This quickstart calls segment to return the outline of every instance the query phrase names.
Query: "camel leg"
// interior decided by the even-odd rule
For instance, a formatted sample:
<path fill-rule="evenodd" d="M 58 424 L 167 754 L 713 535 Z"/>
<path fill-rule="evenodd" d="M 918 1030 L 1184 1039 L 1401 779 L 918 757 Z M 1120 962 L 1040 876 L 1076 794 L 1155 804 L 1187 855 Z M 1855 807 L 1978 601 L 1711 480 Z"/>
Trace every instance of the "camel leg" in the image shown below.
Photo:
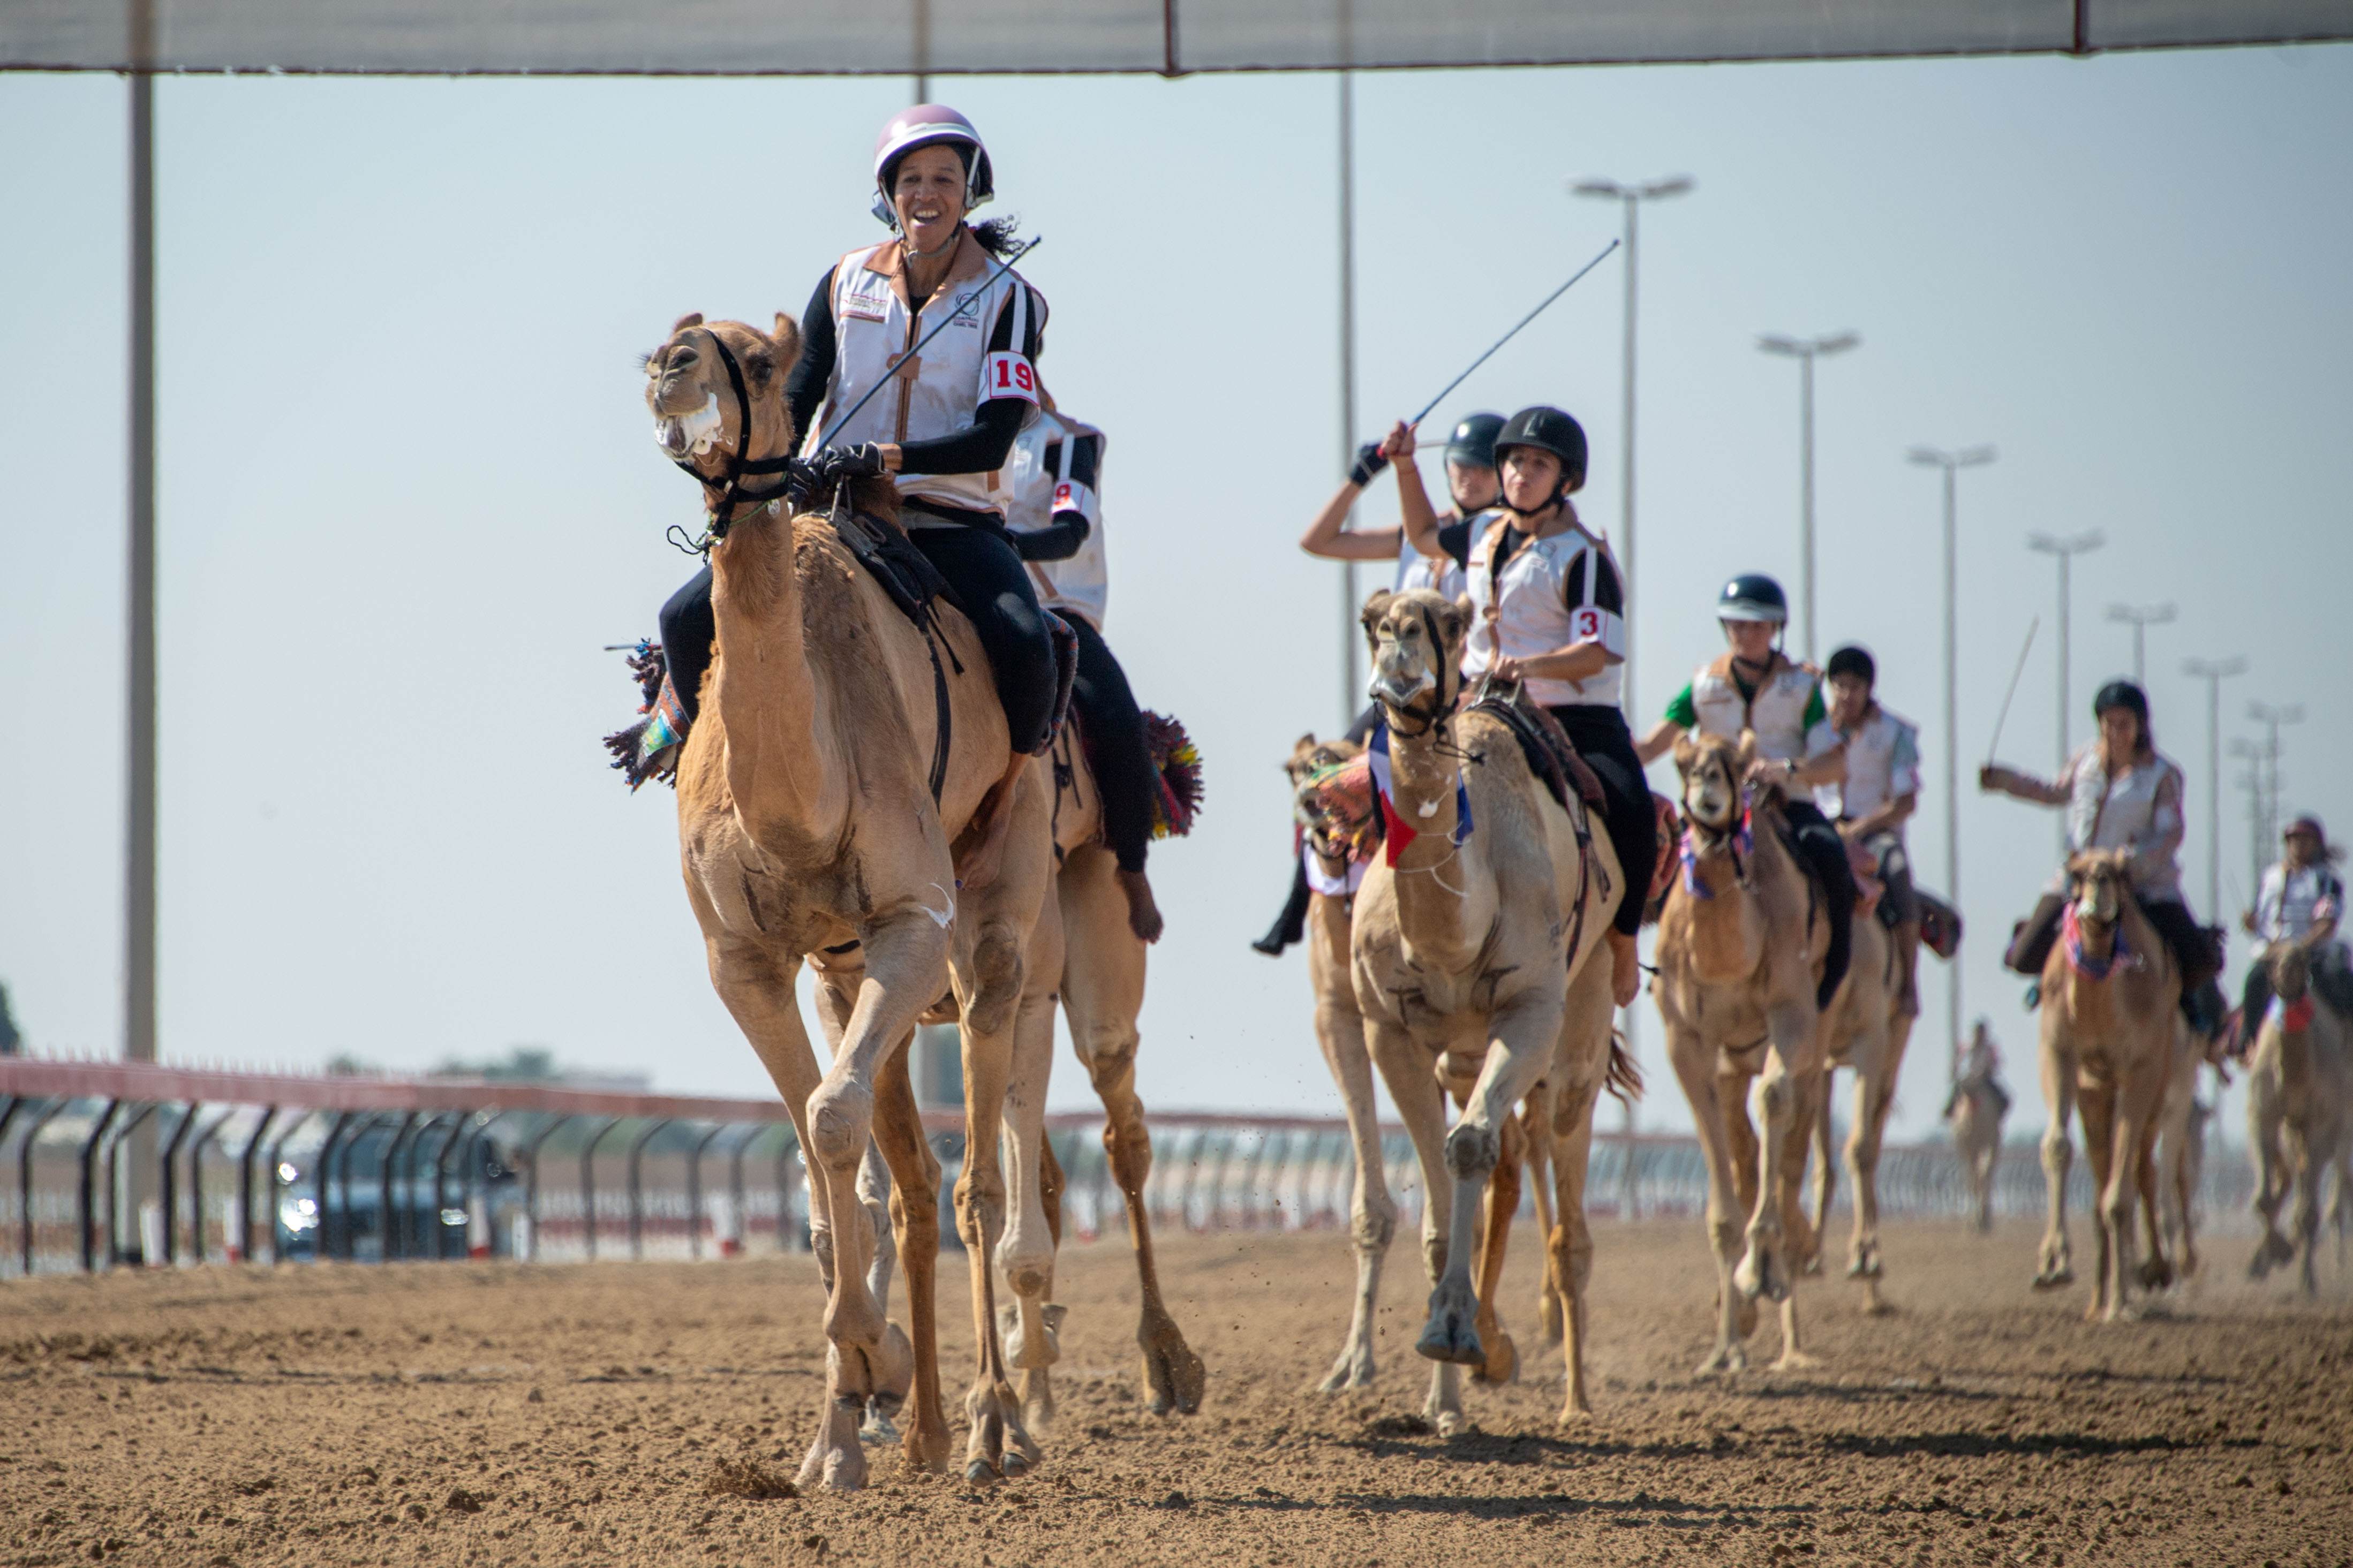
<path fill-rule="evenodd" d="M 1833 1153 L 1834 1130 L 1831 1109 L 1834 1096 L 1836 1067 L 1826 1061 L 1811 1098 L 1809 1120 L 1813 1158 L 1816 1163 L 1812 1225 L 1816 1237 L 1825 1236 L 1833 1203 L 1836 1178 Z M 1819 1247 L 1807 1258 L 1804 1273 L 1820 1274 L 1822 1266 Z M 1859 1089 L 1862 1072 L 1855 1073 Z"/>
<path fill-rule="evenodd" d="M 938 995 L 948 936 L 924 905 L 883 915 L 860 932 L 865 972 L 833 1063 L 807 1101 L 807 1157 L 813 1205 L 822 1202 L 828 1221 L 830 1272 L 825 1325 L 835 1415 L 802 1468 L 805 1482 L 849 1490 L 864 1483 L 866 1467 L 855 1436 L 855 1421 L 882 1380 L 887 1322 L 868 1284 L 874 1244 L 871 1224 L 858 1197 L 858 1175 L 873 1132 L 878 1074 L 887 1055 L 910 1037 L 916 1017 Z M 846 1449 L 834 1441 L 837 1426 L 847 1438 Z"/>
<path fill-rule="evenodd" d="M 1455 1181 L 1447 1161 L 1446 1100 L 1433 1071 L 1432 1055 L 1399 1026 L 1376 1016 L 1364 1020 L 1374 1060 L 1413 1142 L 1423 1180 L 1422 1253 L 1426 1275 L 1435 1285 L 1450 1250 Z M 1461 1426 L 1460 1368 L 1452 1363 L 1440 1363 L 1434 1368 L 1425 1414 L 1440 1433 L 1451 1435 Z"/>
<path fill-rule="evenodd" d="M 1866 1310 L 1875 1315 L 1885 1310 L 1879 1289 L 1882 1267 L 1876 1181 L 1887 1116 L 1893 1105 L 1893 1079 L 1886 1068 L 1887 1044 L 1881 1040 L 1869 1052 L 1869 1066 L 1855 1072 L 1852 1128 L 1844 1149 L 1855 1215 L 1848 1276 L 1864 1280 Z"/>
<path fill-rule="evenodd" d="M 1502 1155 L 1504 1127 L 1552 1060 L 1562 1025 L 1563 993 L 1540 987 L 1503 1002 L 1493 1011 L 1488 1026 L 1489 1041 L 1476 1084 L 1462 1112 L 1445 1140 L 1444 1158 L 1455 1183 L 1450 1218 L 1451 1234 L 1444 1268 L 1430 1298 L 1428 1321 L 1416 1344 L 1417 1352 L 1433 1361 L 1479 1366 L 1485 1359 L 1475 1325 L 1479 1302 L 1471 1268 L 1478 1211 L 1484 1190 Z"/>
<path fill-rule="evenodd" d="M 705 942 L 713 987 L 767 1070 L 786 1105 L 802 1150 L 811 1148 L 808 1103 L 821 1079 L 795 993 L 798 963 L 779 958 L 764 948 L 726 939 Z M 818 1426 L 801 1470 L 802 1482 L 849 1489 L 862 1485 L 867 1468 L 857 1429 L 866 1397 L 856 1374 L 862 1372 L 862 1357 L 846 1374 L 840 1357 L 828 1352 L 828 1386 L 821 1395 Z M 810 1241 L 828 1300 L 836 1285 L 836 1229 L 831 1197 L 810 1161 Z M 699 889 L 690 883 L 690 899 L 701 915 L 705 907 Z M 864 1212 L 852 1203 L 859 1225 L 865 1223 Z"/>
<path fill-rule="evenodd" d="M 1003 1106 L 1001 1153 L 1007 1167 L 1008 1226 L 997 1246 L 996 1260 L 1015 1300 L 999 1318 L 1013 1320 L 1019 1332 L 1004 1340 L 1006 1364 L 1019 1370 L 1024 1429 L 1042 1429 L 1053 1417 L 1050 1368 L 1059 1359 L 1059 1326 L 1063 1310 L 1051 1303 L 1058 1238 L 1045 1209 L 1047 1145 L 1044 1134 L 1045 1107 L 1053 1051 L 1054 994 L 1034 976 L 1059 973 L 1059 965 L 1045 967 L 1058 954 L 1039 952 L 1049 943 L 1041 929 L 1060 922 L 1050 914 L 1032 941 L 1030 993 L 1023 997 L 1017 1018 L 1014 1056 Z M 1016 1475 L 1039 1457 L 1033 1450 L 1005 1454 L 1003 1473 Z"/>
<path fill-rule="evenodd" d="M 1489 1179 L 1475 1268 L 1479 1300 L 1475 1326 L 1485 1357 L 1473 1372 L 1473 1381 L 1487 1385 L 1504 1385 L 1517 1380 L 1517 1347 L 1502 1326 L 1496 1308 L 1496 1296 L 1504 1263 L 1512 1223 L 1519 1205 L 1527 1141 L 1519 1116 L 1507 1114 L 1500 1128 L 1498 1160 Z M 1545 1098 L 1540 1090 L 1530 1097 L 1531 1104 Z"/>
<path fill-rule="evenodd" d="M 912 1372 L 912 1350 L 906 1332 L 887 1318 L 892 1285 L 900 1252 L 895 1184 L 879 1143 L 882 1102 L 893 1062 L 903 1075 L 906 1047 L 886 1058 L 877 1090 L 878 1141 L 871 1142 L 858 1171 L 857 1194 L 875 1238 L 867 1277 L 869 1290 L 886 1315 L 881 1374 L 867 1405 L 860 1434 L 861 1441 L 871 1446 L 900 1441 L 895 1417 L 905 1398 Z"/>
<path fill-rule="evenodd" d="M 2117 1166 L 2109 1182 L 2108 1213 L 2104 1216 L 2116 1237 L 2115 1287 L 2108 1315 L 2111 1321 L 2137 1315 L 2129 1294 L 2150 1279 L 2168 1277 L 2162 1257 L 2155 1258 L 2146 1272 L 2137 1264 L 2136 1205 L 2155 1196 L 2154 1147 L 2169 1061 L 2160 1056 L 2155 1073 L 2145 1071 L 2124 1077 L 2115 1087 L 2114 1143 Z"/>
<path fill-rule="evenodd" d="M 1531 1147 L 1543 1149 L 1553 1172 L 1556 1220 L 1546 1228 L 1548 1280 L 1556 1285 L 1563 1300 L 1564 1399 L 1558 1420 L 1565 1426 L 1582 1422 L 1590 1416 L 1585 1355 L 1588 1342 L 1587 1289 L 1591 1271 L 1592 1244 L 1583 1204 L 1597 1100 L 1606 1080 L 1612 1045 L 1612 1000 L 1609 970 L 1589 962 L 1572 981 L 1567 998 L 1558 1071 L 1543 1100 L 1549 1113 L 1543 1124 L 1531 1126 Z M 1539 1155 L 1531 1152 L 1530 1165 L 1541 1169 Z"/>
<path fill-rule="evenodd" d="M 1810 1033 L 1810 1023 L 1794 1005 L 1783 1003 L 1767 1009 L 1769 1038 L 1763 1069 L 1751 1093 L 1762 1152 L 1757 1194 L 1746 1231 L 1746 1250 L 1735 1276 L 1735 1286 L 1752 1300 L 1761 1295 L 1777 1302 L 1786 1300 L 1791 1288 L 1786 1254 L 1787 1236 L 1782 1201 L 1789 1178 L 1790 1135 L 1804 1104 L 1806 1079 L 1801 1053 Z"/>
<path fill-rule="evenodd" d="M 924 1471 L 943 1471 L 948 1461 L 950 1444 L 944 1419 L 937 1351 L 936 1282 L 939 1240 L 937 1205 L 941 1169 L 931 1149 L 910 1082 L 907 1052 L 902 1050 L 888 1059 L 879 1083 L 875 1130 L 876 1144 L 890 1176 L 890 1216 L 904 1269 L 912 1341 L 913 1421 L 902 1442 L 908 1464 Z M 907 1396 L 906 1382 L 895 1381 L 897 1398 L 890 1398 L 892 1384 L 878 1392 L 869 1415 L 887 1422 L 891 1410 Z"/>
<path fill-rule="evenodd" d="M 1670 1019 L 1666 1026 L 1670 1059 L 1688 1101 L 1709 1178 L 1705 1226 L 1717 1272 L 1716 1302 L 1718 1319 L 1715 1346 L 1697 1369 L 1700 1373 L 1744 1371 L 1747 1365 L 1737 1307 L 1741 1301 L 1730 1278 L 1738 1246 L 1739 1226 L 1734 1156 L 1727 1130 L 1730 1113 L 1722 1102 L 1724 1084 L 1740 1082 L 1735 1074 L 1720 1078 L 1715 1069 L 1715 1050 L 1689 1027 Z"/>
<path fill-rule="evenodd" d="M 1546 1237 L 1546 1262 L 1539 1291 L 1539 1315 L 1546 1344 L 1558 1345 L 1564 1342 L 1566 1288 L 1555 1266 L 1550 1241 L 1556 1222 L 1553 1182 L 1548 1178 L 1547 1168 L 1551 1163 L 1551 1120 L 1556 1113 L 1548 1110 L 1541 1119 L 1536 1114 L 1537 1107 L 1533 1104 L 1522 1113 L 1526 1133 L 1526 1178 L 1534 1194 L 1539 1236 Z"/>
<path fill-rule="evenodd" d="M 2293 1249 L 2279 1230 L 2278 1215 L 2286 1194 L 2287 1184 L 2280 1150 L 2282 1117 L 2274 1079 L 2268 1064 L 2257 1059 L 2249 1072 L 2248 1113 L 2250 1142 L 2256 1167 L 2253 1207 L 2263 1229 L 2248 1268 L 2249 1277 L 2260 1280 L 2274 1267 L 2293 1258 Z"/>
<path fill-rule="evenodd" d="M 2086 1155 L 2091 1166 L 2094 1226 L 2098 1247 L 2094 1299 L 2086 1311 L 2086 1321 L 2110 1321 L 2120 1315 L 2121 1258 L 2130 1247 L 2129 1236 L 2119 1237 L 2113 1217 L 2120 1213 L 2129 1217 L 2133 1163 L 2121 1142 L 2118 1124 L 2118 1088 L 2113 1079 L 2081 1089 L 2078 1100 Z"/>
<path fill-rule="evenodd" d="M 2326 1173 L 2326 1162 L 2316 1157 L 2308 1134 L 2298 1129 L 2290 1133 L 2290 1152 L 2295 1178 L 2295 1200 L 2292 1221 L 2292 1238 L 2300 1264 L 2301 1285 L 2307 1298 L 2316 1295 L 2315 1256 L 2320 1211 L 2320 1184 Z"/>
<path fill-rule="evenodd" d="M 2042 1012 L 2040 1069 L 2044 1100 L 2050 1116 L 2040 1150 L 2046 1180 L 2047 1223 L 2033 1285 L 2038 1289 L 2063 1288 L 2073 1282 L 2072 1258 L 2065 1219 L 2065 1190 L 2073 1154 L 2067 1126 L 2075 1102 L 2075 1071 L 2072 1050 L 2059 1038 L 2055 1006 L 2045 1006 Z"/>
<path fill-rule="evenodd" d="M 1126 925 L 1125 897 L 1115 878 L 1115 860 L 1097 847 L 1074 851 L 1058 879 L 1066 945 L 1062 995 L 1073 1045 L 1105 1110 L 1105 1155 L 1124 1198 L 1143 1300 L 1136 1335 L 1152 1412 L 1197 1413 L 1205 1391 L 1206 1371 L 1165 1307 L 1145 1195 L 1154 1157 L 1144 1107 L 1134 1089 L 1137 1022 L 1144 998 L 1147 948 Z M 1369 1107 L 1369 1062 L 1364 1065 Z"/>

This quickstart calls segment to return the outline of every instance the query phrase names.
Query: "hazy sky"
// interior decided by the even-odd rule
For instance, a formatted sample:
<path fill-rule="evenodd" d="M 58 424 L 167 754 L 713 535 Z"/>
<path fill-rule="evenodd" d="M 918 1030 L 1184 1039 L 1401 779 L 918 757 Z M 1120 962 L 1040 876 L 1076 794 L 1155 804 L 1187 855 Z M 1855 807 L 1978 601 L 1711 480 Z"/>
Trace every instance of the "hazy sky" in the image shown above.
<path fill-rule="evenodd" d="M 340 1051 L 402 1068 L 527 1042 L 673 1089 L 761 1093 L 765 1079 L 711 992 L 678 879 L 670 794 L 626 795 L 596 744 L 634 706 L 617 655 L 691 567 L 660 537 L 698 499 L 652 446 L 635 361 L 687 310 L 765 322 L 879 228 L 866 213 L 869 148 L 907 82 L 240 79 L 160 81 L 163 1047 L 167 1057 L 318 1064 Z M 2130 658 L 2109 602 L 2179 604 L 2149 640 L 2158 736 L 2192 779 L 2187 887 L 2205 905 L 2206 721 L 2181 658 L 2245 653 L 2254 673 L 2225 689 L 2226 737 L 2253 696 L 2306 707 L 2286 742 L 2286 802 L 2353 823 L 2340 679 L 2353 459 L 2353 47 L 2091 58 L 1372 75 L 1358 82 L 1360 437 L 1417 405 L 1619 228 L 1615 206 L 1564 195 L 1570 176 L 1693 174 L 1697 191 L 1651 211 L 1642 228 L 1641 538 L 1634 610 L 1643 717 L 1720 645 L 1710 605 L 1727 574 L 1798 569 L 1797 369 L 1752 348 L 1757 331 L 1860 331 L 1864 344 L 1819 374 L 1822 638 L 1875 648 L 1887 704 L 1922 722 L 1931 784 L 1913 841 L 1933 886 L 1944 883 L 1936 478 L 1903 461 L 1911 444 L 1997 444 L 2001 460 L 1962 481 L 1960 751 L 1973 771 L 2031 618 L 2044 617 L 2001 751 L 2043 772 L 2055 761 L 2053 574 L 2025 533 L 2103 527 L 2111 542 L 2077 571 L 2074 706 Z M 1049 242 L 1025 268 L 1054 310 L 1044 367 L 1063 405 L 1110 431 L 1111 640 L 1145 704 L 1182 715 L 1208 759 L 1208 803 L 1196 835 L 1154 857 L 1170 936 L 1155 952 L 1140 1079 L 1152 1104 L 1328 1110 L 1337 1100 L 1311 1038 L 1304 962 L 1249 952 L 1283 893 L 1290 832 L 1279 763 L 1294 736 L 1338 719 L 1338 575 L 1291 542 L 1337 479 L 1333 78 L 944 80 L 991 142 L 1003 201 Z M 0 605 L 13 763 L 0 778 L 0 969 L 36 1050 L 112 1050 L 119 1037 L 125 88 L 115 79 L 0 75 Z M 1597 453 L 1584 515 L 1619 526 L 1620 272 L 1611 260 L 1434 416 L 1555 401 L 1584 419 Z M 1968 1007 L 1992 1015 L 2033 1123 L 2032 1028 L 1997 953 L 2055 860 L 2051 816 L 1970 793 L 1961 803 Z M 1943 1096 L 1945 965 L 1926 962 L 1928 1013 L 1904 1077 L 1901 1124 L 1928 1126 Z M 2225 906 L 2248 891 L 2244 795 L 2224 785 Z M 1648 1015 L 1649 1126 L 1687 1122 Z M 1055 1103 L 1088 1101 L 1064 1057 Z"/>

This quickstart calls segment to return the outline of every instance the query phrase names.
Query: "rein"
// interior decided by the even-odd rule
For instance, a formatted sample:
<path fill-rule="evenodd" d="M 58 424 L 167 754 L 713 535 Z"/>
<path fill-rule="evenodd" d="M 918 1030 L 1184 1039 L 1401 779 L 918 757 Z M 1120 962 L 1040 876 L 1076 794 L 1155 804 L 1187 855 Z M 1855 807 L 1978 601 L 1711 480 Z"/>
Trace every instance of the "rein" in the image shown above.
<path fill-rule="evenodd" d="M 1733 864 L 1736 887 L 1749 890 L 1749 874 L 1743 856 L 1754 856 L 1753 809 L 1744 799 L 1743 809 L 1736 823 L 1724 829 L 1710 829 L 1692 816 L 1687 806 L 1682 811 L 1685 826 L 1679 844 L 1684 891 L 1696 900 L 1706 901 L 1717 896 L 1699 875 L 1700 860 L 1718 845 L 1726 848 Z"/>
<path fill-rule="evenodd" d="M 738 507 L 771 504 L 795 489 L 790 480 L 754 490 L 744 486 L 746 477 L 793 473 L 797 461 L 788 454 L 755 460 L 744 456 L 751 442 L 753 407 L 739 361 L 715 331 L 703 327 L 726 373 L 738 409 L 738 437 L 733 446 L 727 448 L 724 475 L 715 480 L 702 474 L 689 457 L 673 458 L 673 462 L 705 487 L 707 530 L 700 539 L 683 539 L 683 530 L 671 528 L 672 541 L 683 552 L 701 555 L 723 538 L 736 521 Z"/>

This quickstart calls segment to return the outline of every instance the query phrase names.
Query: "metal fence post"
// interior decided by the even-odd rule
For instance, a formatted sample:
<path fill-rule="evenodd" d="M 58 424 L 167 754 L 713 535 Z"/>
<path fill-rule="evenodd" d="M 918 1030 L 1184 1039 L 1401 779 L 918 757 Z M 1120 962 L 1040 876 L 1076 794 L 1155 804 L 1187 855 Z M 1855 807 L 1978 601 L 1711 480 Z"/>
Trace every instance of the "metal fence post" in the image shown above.
<path fill-rule="evenodd" d="M 314 1203 L 314 1224 L 313 1261 L 323 1261 L 332 1256 L 331 1174 L 333 1156 L 356 1112 L 336 1112 L 318 1155 L 313 1175 Z"/>
<path fill-rule="evenodd" d="M 98 1148 L 119 1111 L 121 1103 L 121 1100 L 111 1100 L 87 1136 L 79 1152 L 79 1177 L 77 1211 L 80 1261 L 84 1273 L 95 1271 L 95 1240 L 91 1212 Z"/>
<path fill-rule="evenodd" d="M 175 1237 L 178 1197 L 176 1175 L 177 1158 L 183 1143 L 195 1126 L 201 1104 L 192 1100 L 185 1105 L 180 1119 L 164 1147 L 161 1154 L 160 1194 L 163 1215 L 163 1260 L 166 1265 L 176 1261 Z M 198 1261 L 202 1262 L 200 1247 Z"/>
<path fill-rule="evenodd" d="M 702 1157 L 709 1144 L 725 1130 L 726 1123 L 715 1123 L 691 1147 L 687 1163 L 688 1216 L 691 1257 L 698 1261 L 702 1258 L 701 1229 L 702 1208 L 701 1173 Z"/>
<path fill-rule="evenodd" d="M 628 1155 L 627 1175 L 629 1214 L 628 1218 L 630 1253 L 633 1260 L 642 1260 L 642 1204 L 641 1163 L 643 1153 L 649 1141 L 670 1123 L 667 1119 L 653 1121 L 630 1145 Z"/>
<path fill-rule="evenodd" d="M 312 1112 L 298 1110 L 294 1117 L 283 1125 L 270 1145 L 264 1184 L 266 1222 L 270 1241 L 270 1261 L 273 1267 L 283 1260 L 279 1198 L 285 1146 L 296 1131 L 311 1119 Z"/>
<path fill-rule="evenodd" d="M 29 1278 L 34 1270 L 34 1225 L 31 1187 L 33 1157 L 36 1141 L 47 1123 L 66 1109 L 70 1100 L 61 1098 L 49 1102 L 22 1133 L 18 1154 L 20 1246 L 23 1276 Z"/>
<path fill-rule="evenodd" d="M 792 1216 L 791 1193 L 793 1188 L 792 1160 L 799 1151 L 796 1131 L 787 1126 L 780 1140 L 776 1166 L 776 1184 L 778 1199 L 777 1234 L 780 1251 L 787 1253 L 798 1251 Z"/>
<path fill-rule="evenodd" d="M 459 1206 L 467 1217 L 461 1227 L 461 1255 L 471 1258 L 471 1218 L 474 1195 L 482 1167 L 481 1149 L 491 1127 L 506 1114 L 503 1110 L 492 1110 L 480 1121 L 464 1139 L 460 1160 Z"/>
<path fill-rule="evenodd" d="M 189 1158 L 190 1197 L 193 1215 L 191 1252 L 195 1262 L 201 1265 L 207 1259 L 205 1229 L 205 1192 L 203 1167 L 205 1152 L 237 1111 L 237 1107 L 229 1107 L 200 1133 L 194 1143 Z M 228 1241 L 225 1226 L 224 1247 L 227 1250 Z"/>
<path fill-rule="evenodd" d="M 447 1159 L 450 1151 L 463 1135 L 471 1112 L 460 1111 L 453 1114 L 448 1130 L 432 1156 L 432 1200 L 427 1222 L 427 1234 L 430 1238 L 430 1247 L 425 1254 L 438 1261 L 447 1258 L 446 1231 L 441 1216 L 447 1205 Z"/>
<path fill-rule="evenodd" d="M 394 1182 L 396 1163 L 417 1123 L 418 1113 L 413 1110 L 404 1113 L 391 1138 L 386 1141 L 380 1160 L 378 1177 L 379 1217 L 379 1263 L 393 1260 L 401 1255 L 399 1211 L 395 1206 Z"/>
<path fill-rule="evenodd" d="M 559 1114 L 536 1131 L 520 1152 L 524 1166 L 526 1182 L 525 1197 L 525 1215 L 529 1227 L 527 1261 L 536 1261 L 539 1255 L 540 1235 L 539 1206 L 539 1150 L 553 1133 L 575 1118 Z"/>
<path fill-rule="evenodd" d="M 141 1106 L 114 1130 L 109 1139 L 106 1151 L 106 1236 L 109 1268 L 118 1266 L 122 1260 L 121 1242 L 121 1183 L 119 1175 L 120 1152 L 123 1141 L 157 1110 L 157 1104 L 151 1102 Z"/>

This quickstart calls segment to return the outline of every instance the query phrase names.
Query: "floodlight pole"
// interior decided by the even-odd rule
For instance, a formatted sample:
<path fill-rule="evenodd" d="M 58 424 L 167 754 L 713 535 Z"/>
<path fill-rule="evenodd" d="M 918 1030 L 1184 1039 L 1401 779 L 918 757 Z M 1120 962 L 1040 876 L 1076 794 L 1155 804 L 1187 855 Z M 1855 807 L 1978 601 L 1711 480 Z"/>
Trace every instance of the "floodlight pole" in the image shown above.
<path fill-rule="evenodd" d="M 1842 353 L 1859 345 L 1859 334 L 1844 331 L 1802 341 L 1779 334 L 1760 334 L 1756 344 L 1760 352 L 1799 360 L 1801 370 L 1801 603 L 1803 620 L 1802 645 L 1809 664 L 1817 658 L 1814 395 L 1814 365 L 1817 358 Z"/>
<path fill-rule="evenodd" d="M 2106 617 L 2110 622 L 2131 625 L 2133 632 L 2133 678 L 2136 684 L 2146 687 L 2145 666 L 2145 630 L 2147 626 L 2167 624 L 2176 619 L 2177 606 L 2170 603 L 2143 607 L 2114 603 L 2107 607 Z"/>
<path fill-rule="evenodd" d="M 2184 661 L 2184 674 L 2205 680 L 2209 687 L 2208 716 L 2209 720 L 2209 818 L 2207 918 L 2222 924 L 2219 890 L 2220 843 L 2220 760 L 2221 745 L 2219 723 L 2219 690 L 2221 680 L 2244 673 L 2248 664 L 2242 657 L 2212 661 L 2193 658 Z"/>
<path fill-rule="evenodd" d="M 1922 446 L 1912 449 L 1907 459 L 1915 465 L 1941 468 L 1943 496 L 1943 694 L 1945 744 L 1946 898 L 1960 907 L 1957 808 L 1959 787 L 1957 685 L 1957 473 L 1960 468 L 1990 463 L 1998 455 L 1992 447 L 1983 446 L 1953 452 Z M 1963 1010 L 1962 965 L 1952 964 L 1947 996 L 1948 1030 L 1953 1052 L 1957 1058 Z"/>
<path fill-rule="evenodd" d="M 2056 557 L 2058 568 L 2057 769 L 2063 775 L 2070 753 L 2071 573 L 2073 556 L 2102 547 L 2105 538 L 2098 529 L 2063 538 L 2039 532 L 2029 535 L 2029 549 Z M 2059 826 L 2061 858 L 2064 858 L 2067 850 L 2066 826 L 2063 818 Z"/>

